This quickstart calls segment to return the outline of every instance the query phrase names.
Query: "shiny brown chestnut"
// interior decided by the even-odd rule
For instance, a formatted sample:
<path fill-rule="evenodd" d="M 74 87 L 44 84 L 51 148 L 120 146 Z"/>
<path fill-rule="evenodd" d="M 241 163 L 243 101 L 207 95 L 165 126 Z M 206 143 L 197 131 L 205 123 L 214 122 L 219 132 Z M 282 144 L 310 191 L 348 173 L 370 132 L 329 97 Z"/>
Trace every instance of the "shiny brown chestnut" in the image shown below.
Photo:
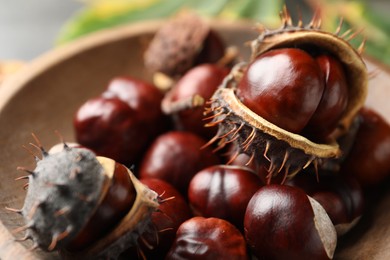
<path fill-rule="evenodd" d="M 166 130 L 168 121 L 164 116 L 160 108 L 163 95 L 157 88 L 146 82 L 130 77 L 115 77 L 109 84 L 106 91 L 98 97 L 89 100 L 81 106 L 75 114 L 74 121 L 75 136 L 78 143 L 94 151 L 99 155 L 105 156 L 113 159 L 119 162 L 129 165 L 137 164 L 139 160 L 148 146 L 157 135 Z"/>
<path fill-rule="evenodd" d="M 244 260 L 249 259 L 244 238 L 237 228 L 227 221 L 221 219 L 215 218 L 193 217 L 182 224 L 178 229 L 175 240 L 166 258 L 168 260 L 190 259 L 209 260 L 221 259 Z"/>
<path fill-rule="evenodd" d="M 115 163 L 112 183 L 101 203 L 87 224 L 67 246 L 66 249 L 70 251 L 81 251 L 106 235 L 130 210 L 133 207 L 137 193 L 131 180 L 126 167 L 119 163 Z"/>
<path fill-rule="evenodd" d="M 321 70 L 323 75 L 324 85 L 324 92 L 322 93 L 321 100 L 316 110 L 303 130 L 303 135 L 310 139 L 321 143 L 328 142 L 333 131 L 337 128 L 337 124 L 346 109 L 348 102 L 348 87 L 344 69 L 341 63 L 333 57 L 329 55 L 322 54 L 322 55 L 316 57 L 315 59 Z"/>
<path fill-rule="evenodd" d="M 390 174 L 390 125 L 380 114 L 371 108 L 366 107 L 360 110 L 359 114 L 361 121 L 356 136 L 355 141 L 345 161 L 341 166 L 341 172 L 347 175 L 351 175 L 355 177 L 363 188 L 372 188 L 382 183 Z"/>
<path fill-rule="evenodd" d="M 328 214 L 336 229 L 338 236 L 343 235 L 348 232 L 351 228 L 357 224 L 364 212 L 365 204 L 365 197 L 362 188 L 354 176 L 343 176 L 342 172 L 320 172 L 317 180 L 315 174 L 308 172 L 302 172 L 294 178 L 286 182 L 286 184 L 292 186 L 301 188 L 310 196 L 317 201 L 318 201 Z"/>
<path fill-rule="evenodd" d="M 218 133 L 209 141 L 222 147 L 227 143 L 235 143 L 240 149 L 241 153 L 245 153 L 259 161 L 265 159 L 270 162 L 269 172 L 271 176 L 286 175 L 292 177 L 298 172 L 310 165 L 320 168 L 328 160 L 338 158 L 342 155 L 338 142 L 338 138 L 348 132 L 366 98 L 368 77 L 365 65 L 360 54 L 362 48 L 356 50 L 343 38 L 320 29 L 321 23 L 316 15 L 306 27 L 300 20 L 295 26 L 286 8 L 281 14 L 283 24 L 281 28 L 274 30 L 263 29 L 258 37 L 252 41 L 252 55 L 249 61 L 235 65 L 220 87 L 211 98 L 210 107 L 206 110 L 214 116 L 212 123 L 218 125 Z M 322 128 L 327 131 L 309 131 L 316 134 L 309 138 L 304 135 L 306 126 L 313 128 L 314 121 L 321 123 L 321 125 L 314 124 L 316 129 Z M 314 120 L 317 112 L 319 117 L 325 117 L 331 124 L 322 125 L 323 120 Z M 308 125 L 314 115 L 313 121 Z M 320 101 L 324 98 L 329 100 Z"/>
<path fill-rule="evenodd" d="M 207 147 L 202 149 L 206 142 L 204 139 L 190 132 L 178 131 L 171 131 L 159 136 L 148 149 L 141 163 L 139 172 L 139 176 L 141 179 L 148 178 L 156 178 L 161 179 L 171 184 L 182 193 L 181 194 L 186 197 L 189 183 L 193 176 L 202 169 L 212 165 L 219 164 L 219 158 L 213 153 L 211 149 Z"/>
<path fill-rule="evenodd" d="M 157 212 L 152 212 L 151 221 L 152 226 L 141 235 L 143 239 L 139 239 L 139 245 L 144 255 L 149 259 L 157 259 L 166 255 L 170 248 L 174 240 L 177 230 L 182 223 L 192 217 L 192 214 L 188 204 L 182 195 L 170 184 L 162 180 L 149 178 L 139 180 L 149 188 L 159 194 L 159 200 L 160 204 Z"/>
<path fill-rule="evenodd" d="M 131 119 L 133 116 L 133 112 L 127 104 L 118 99 L 112 98 L 108 99 L 100 97 L 90 99 L 81 106 L 77 112 L 74 122 L 75 134 L 78 143 L 85 147 L 87 147 L 100 155 L 104 155 L 110 158 L 114 158 L 121 162 L 127 162 L 127 153 L 122 152 L 130 148 L 130 147 L 123 142 L 120 137 L 126 135 L 127 130 L 132 124 Z M 139 143 L 132 148 L 136 151 L 140 150 Z"/>
<path fill-rule="evenodd" d="M 249 64 L 238 85 L 237 94 L 242 103 L 258 115 L 270 122 L 290 132 L 297 133 L 301 132 L 313 115 L 321 99 L 324 89 L 321 70 L 315 60 L 305 51 L 295 48 L 282 48 L 268 51 L 262 54 Z"/>
<path fill-rule="evenodd" d="M 325 211 L 320 204 L 313 199 L 307 196 L 303 190 L 284 185 L 278 185 L 272 184 L 260 188 L 254 195 L 250 201 L 246 210 L 244 224 L 246 241 L 254 254 L 260 259 L 332 259 L 336 247 L 337 239 L 336 232 L 332 223 Z"/>
<path fill-rule="evenodd" d="M 198 172 L 191 180 L 188 191 L 188 196 L 189 202 L 195 214 L 205 217 L 214 217 L 224 219 L 235 225 L 237 228 L 242 229 L 245 212 L 248 203 L 253 195 L 263 184 L 258 176 L 247 168 L 238 166 L 216 165 L 204 169 Z"/>
<path fill-rule="evenodd" d="M 213 94 L 230 70 L 225 67 L 214 64 L 203 64 L 194 67 L 184 74 L 165 96 L 162 102 L 162 109 L 165 114 L 169 115 L 173 118 L 176 129 L 193 132 L 205 138 L 211 138 L 216 132 L 216 128 L 208 127 L 203 126 L 207 123 L 204 119 L 205 117 L 203 113 L 205 108 L 205 102 L 210 99 Z"/>

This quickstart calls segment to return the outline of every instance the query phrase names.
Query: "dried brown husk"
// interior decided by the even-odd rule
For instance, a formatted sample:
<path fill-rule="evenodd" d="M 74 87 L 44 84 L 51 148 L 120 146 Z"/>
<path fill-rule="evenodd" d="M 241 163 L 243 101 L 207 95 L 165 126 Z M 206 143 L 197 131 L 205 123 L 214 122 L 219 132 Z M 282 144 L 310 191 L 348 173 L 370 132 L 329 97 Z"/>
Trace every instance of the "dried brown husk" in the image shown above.
<path fill-rule="evenodd" d="M 210 26 L 194 13 L 187 11 L 180 13 L 166 24 L 157 32 L 144 55 L 145 66 L 151 73 L 162 73 L 170 77 L 175 77 L 184 74 L 187 70 L 191 68 L 197 55 L 201 50 L 203 46 L 203 43 L 210 31 Z"/>

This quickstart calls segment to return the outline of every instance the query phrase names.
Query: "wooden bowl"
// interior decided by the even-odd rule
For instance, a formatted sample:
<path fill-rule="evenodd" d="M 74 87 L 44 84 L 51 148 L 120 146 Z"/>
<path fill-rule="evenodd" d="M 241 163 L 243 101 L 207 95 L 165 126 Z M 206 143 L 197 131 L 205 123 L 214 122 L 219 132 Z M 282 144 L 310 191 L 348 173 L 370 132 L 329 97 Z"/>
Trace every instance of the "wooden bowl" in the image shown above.
<path fill-rule="evenodd" d="M 23 182 L 13 180 L 23 174 L 16 170 L 18 165 L 33 169 L 35 163 L 33 158 L 21 147 L 32 142 L 31 133 L 35 133 L 47 149 L 60 141 L 53 131 L 58 130 L 67 142 L 74 141 L 72 119 L 75 112 L 83 102 L 101 92 L 112 77 L 120 75 L 130 75 L 149 80 L 150 76 L 143 66 L 142 54 L 153 34 L 161 24 L 158 20 L 118 28 L 100 32 L 53 51 L 26 66 L 18 73 L 4 82 L 0 87 L 0 170 L 2 177 L 0 184 L 0 258 L 4 260 L 17 258 L 36 259 L 55 259 L 60 257 L 55 253 L 46 253 L 39 250 L 29 251 L 31 241 L 21 243 L 13 240 L 21 234 L 12 235 L 12 230 L 22 225 L 22 218 L 16 214 L 6 211 L 4 207 L 21 208 L 24 198 Z M 390 194 L 385 193 L 368 214 L 359 225 L 364 227 L 357 230 L 352 243 L 344 242 L 337 252 L 336 257 L 342 259 L 364 259 L 369 253 L 370 259 L 390 258 Z M 370 81 L 370 93 L 366 104 L 377 110 L 390 122 L 390 89 L 387 85 L 390 81 L 389 71 L 367 60 L 368 68 L 376 74 Z M 242 58 L 248 59 L 250 50 L 244 43 L 256 37 L 256 32 L 252 29 L 252 25 L 219 21 L 211 21 L 212 27 L 219 32 L 227 43 L 241 48 Z"/>

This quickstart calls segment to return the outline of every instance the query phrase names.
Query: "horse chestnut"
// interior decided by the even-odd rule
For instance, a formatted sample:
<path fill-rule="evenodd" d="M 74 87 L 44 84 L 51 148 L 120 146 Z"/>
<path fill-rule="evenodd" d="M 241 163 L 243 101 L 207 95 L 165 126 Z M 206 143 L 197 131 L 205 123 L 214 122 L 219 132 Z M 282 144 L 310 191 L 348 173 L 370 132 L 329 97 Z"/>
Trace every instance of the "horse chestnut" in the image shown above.
<path fill-rule="evenodd" d="M 96 157 L 94 153 L 88 149 L 74 147 L 70 147 L 64 144 L 62 150 L 49 153 L 36 140 L 42 153 L 42 159 L 37 157 L 37 166 L 33 171 L 25 170 L 30 174 L 23 177 L 28 179 L 28 189 L 22 210 L 12 210 L 23 215 L 26 225 L 17 229 L 17 233 L 26 230 L 25 240 L 32 239 L 34 243 L 33 248 L 39 247 L 48 251 L 58 249 L 62 255 L 73 258 L 98 257 L 96 258 L 117 257 L 121 251 L 135 244 L 139 235 L 150 221 L 151 214 L 159 206 L 157 194 L 139 182 L 128 168 L 110 159 L 103 157 Z"/>
<path fill-rule="evenodd" d="M 190 132 L 172 131 L 159 136 L 151 145 L 141 163 L 139 172 L 139 176 L 141 179 L 148 178 L 156 178 L 161 179 L 171 184 L 177 189 L 186 197 L 188 186 L 193 176 L 202 169 L 219 163 L 218 157 L 208 147 L 201 149 L 206 143 L 204 139 Z"/>
<path fill-rule="evenodd" d="M 341 166 L 341 173 L 354 176 L 359 182 L 363 188 L 374 187 L 378 185 L 390 175 L 390 126 L 381 115 L 378 114 L 375 110 L 365 107 L 359 113 L 361 120 L 360 126 L 357 132 L 355 140 L 351 150 L 343 164 Z"/>
<path fill-rule="evenodd" d="M 216 132 L 216 128 L 205 127 L 204 114 L 205 102 L 210 99 L 215 91 L 229 71 L 227 68 L 212 64 L 202 64 L 191 69 L 182 77 L 179 80 L 168 93 L 162 101 L 162 109 L 164 113 L 172 116 L 177 129 L 179 130 L 190 131 L 206 138 L 211 138 Z"/>
<path fill-rule="evenodd" d="M 285 8 L 281 14 L 283 25 L 279 30 L 265 30 L 252 42 L 252 55 L 249 61 L 236 64 L 212 97 L 208 110 L 214 113 L 212 124 L 218 124 L 218 134 L 210 140 L 222 148 L 228 143 L 234 143 L 240 150 L 261 163 L 265 158 L 269 163 L 269 175 L 275 177 L 280 174 L 291 177 L 311 165 L 318 169 L 329 160 L 341 157 L 341 152 L 338 142 L 338 138 L 348 132 L 366 98 L 368 77 L 365 65 L 359 52 L 352 48 L 350 44 L 336 34 L 332 34 L 320 30 L 320 21 L 315 16 L 309 26 L 303 26 L 302 21 L 294 25 L 288 12 Z M 304 136 L 308 132 L 313 132 L 312 136 Z M 312 127 L 321 130 L 311 131 Z"/>
<path fill-rule="evenodd" d="M 242 229 L 246 207 L 253 194 L 263 185 L 258 176 L 247 168 L 237 166 L 215 165 L 204 169 L 198 172 L 191 180 L 188 191 L 188 196 L 189 202 L 196 215 L 200 215 L 206 217 L 215 217 L 227 220 L 240 229 Z"/>
<path fill-rule="evenodd" d="M 136 164 L 141 157 L 148 146 L 157 135 L 164 131 L 167 127 L 167 121 L 160 108 L 163 95 L 157 88 L 150 84 L 134 78 L 128 77 L 116 77 L 109 84 L 106 91 L 102 93 L 99 97 L 91 99 L 82 105 L 78 110 L 74 118 L 74 126 L 76 139 L 79 144 L 93 150 L 97 154 L 111 158 L 119 162 L 129 165 Z"/>
<path fill-rule="evenodd" d="M 138 244 L 137 246 L 144 256 L 148 259 L 158 259 L 164 257 L 169 250 L 175 238 L 176 232 L 179 227 L 183 222 L 192 217 L 192 215 L 189 207 L 183 196 L 171 185 L 164 181 L 159 179 L 149 179 L 141 179 L 140 181 L 149 188 L 159 194 L 159 199 L 160 203 L 158 211 L 152 213 L 150 225 L 141 236 L 138 240 Z M 125 254 L 127 258 L 135 257 L 136 251 L 134 248 L 129 253 L 133 255 Z"/>
<path fill-rule="evenodd" d="M 299 133 L 306 125 L 314 113 L 321 99 L 324 88 L 321 71 L 315 60 L 306 52 L 302 50 L 294 48 L 284 48 L 269 51 L 259 56 L 249 65 L 242 78 L 238 86 L 237 93 L 239 98 L 245 106 L 268 121 L 288 131 L 295 133 Z"/>
<path fill-rule="evenodd" d="M 127 168 L 121 164 L 115 162 L 115 166 L 112 183 L 105 197 L 86 225 L 66 247 L 67 250 L 72 251 L 79 251 L 88 247 L 112 230 L 119 221 L 130 211 L 134 204 L 136 196 L 136 191 L 134 185 L 129 177 Z"/>
<path fill-rule="evenodd" d="M 166 258 L 167 260 L 190 259 L 208 260 L 223 259 L 245 259 L 245 260 L 249 259 L 244 238 L 237 228 L 235 227 L 227 221 L 216 218 L 193 217 L 182 224 L 178 229 L 175 240 Z"/>
<path fill-rule="evenodd" d="M 273 184 L 262 187 L 254 194 L 247 207 L 244 222 L 245 235 L 247 243 L 255 255 L 260 259 L 332 259 L 336 247 L 337 237 L 336 232 L 332 223 L 325 211 L 320 204 L 313 199 L 307 196 L 303 190 L 283 185 L 277 185 Z"/>
<path fill-rule="evenodd" d="M 329 136 L 336 128 L 338 123 L 348 104 L 348 88 L 344 70 L 341 63 L 332 56 L 323 54 L 315 58 L 315 59 L 321 70 L 322 71 L 325 85 L 324 93 L 322 95 L 321 100 L 316 110 L 303 131 L 305 136 L 314 141 L 325 142 L 329 141 Z"/>
<path fill-rule="evenodd" d="M 331 56 L 323 54 L 313 58 L 306 51 L 294 48 L 283 48 L 281 49 L 271 50 L 257 57 L 247 68 L 238 86 L 238 96 L 248 108 L 268 121 L 290 132 L 299 133 L 303 131 L 305 136 L 315 141 L 326 141 L 328 136 L 336 129 L 339 120 L 347 107 L 348 97 L 347 83 L 341 63 Z"/>
<path fill-rule="evenodd" d="M 319 182 L 315 175 L 308 172 L 303 172 L 287 182 L 287 185 L 301 188 L 310 196 L 321 204 L 329 216 L 336 229 L 338 236 L 342 235 L 348 232 L 359 220 L 362 215 L 363 215 L 365 200 L 362 188 L 354 176 L 342 176 L 342 172 L 332 173 L 319 172 Z"/>
<path fill-rule="evenodd" d="M 122 152 L 131 149 L 134 151 L 140 151 L 141 147 L 141 142 L 133 144 L 136 146 L 131 146 L 122 141 L 122 137 L 127 135 L 128 129 L 131 129 L 132 122 L 131 118 L 134 118 L 134 113 L 130 107 L 124 102 L 118 99 L 97 97 L 89 100 L 81 106 L 77 112 L 74 122 L 74 124 L 77 142 L 83 146 L 88 148 L 100 155 L 104 155 L 110 158 L 114 158 L 121 162 L 128 162 L 129 157 L 134 161 L 136 154 Z"/>

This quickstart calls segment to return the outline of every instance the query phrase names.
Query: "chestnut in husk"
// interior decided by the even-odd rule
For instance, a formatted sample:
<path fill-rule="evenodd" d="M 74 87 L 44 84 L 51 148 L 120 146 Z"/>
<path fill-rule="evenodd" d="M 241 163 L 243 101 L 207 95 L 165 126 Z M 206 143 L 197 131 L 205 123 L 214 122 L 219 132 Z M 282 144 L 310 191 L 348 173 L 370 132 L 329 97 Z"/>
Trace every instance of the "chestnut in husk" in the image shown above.
<path fill-rule="evenodd" d="M 348 132 L 366 98 L 368 77 L 366 67 L 360 54 L 362 48 L 356 50 L 344 39 L 335 34 L 328 33 L 320 30 L 320 20 L 316 17 L 305 27 L 301 20 L 295 27 L 286 8 L 282 14 L 283 26 L 276 30 L 263 30 L 257 39 L 252 41 L 252 55 L 250 60 L 236 65 L 212 97 L 210 107 L 205 111 L 214 114 L 213 122 L 218 125 L 218 133 L 211 140 L 222 147 L 227 143 L 234 143 L 239 149 L 260 162 L 264 159 L 270 161 L 269 177 L 280 175 L 292 176 L 311 165 L 319 169 L 327 160 L 338 158 L 342 155 L 337 139 Z M 311 136 L 304 136 L 309 131 Z"/>
<path fill-rule="evenodd" d="M 162 102 L 162 109 L 164 113 L 171 116 L 175 124 L 176 129 L 193 132 L 205 138 L 211 138 L 216 132 L 216 127 L 205 127 L 206 121 L 203 113 L 205 108 L 205 102 L 209 100 L 215 91 L 219 86 L 230 70 L 226 67 L 215 64 L 202 64 L 191 69 L 182 77 L 178 81 L 166 95 Z"/>
<path fill-rule="evenodd" d="M 70 147 L 65 144 L 60 152 L 47 153 L 37 140 L 38 146 L 42 153 L 42 158 L 37 158 L 37 167 L 31 171 L 21 168 L 30 174 L 23 177 L 29 181 L 27 185 L 28 189 L 22 210 L 11 210 L 21 214 L 25 222 L 25 226 L 18 228 L 15 232 L 27 231 L 24 240 L 33 239 L 33 248 L 40 248 L 47 251 L 59 250 L 62 255 L 72 258 L 99 257 L 116 257 L 127 248 L 137 243 L 137 238 L 145 229 L 150 222 L 151 214 L 159 207 L 158 194 L 139 182 L 129 169 L 111 159 L 103 157 L 96 157 L 94 153 L 88 149 L 74 147 Z"/>

